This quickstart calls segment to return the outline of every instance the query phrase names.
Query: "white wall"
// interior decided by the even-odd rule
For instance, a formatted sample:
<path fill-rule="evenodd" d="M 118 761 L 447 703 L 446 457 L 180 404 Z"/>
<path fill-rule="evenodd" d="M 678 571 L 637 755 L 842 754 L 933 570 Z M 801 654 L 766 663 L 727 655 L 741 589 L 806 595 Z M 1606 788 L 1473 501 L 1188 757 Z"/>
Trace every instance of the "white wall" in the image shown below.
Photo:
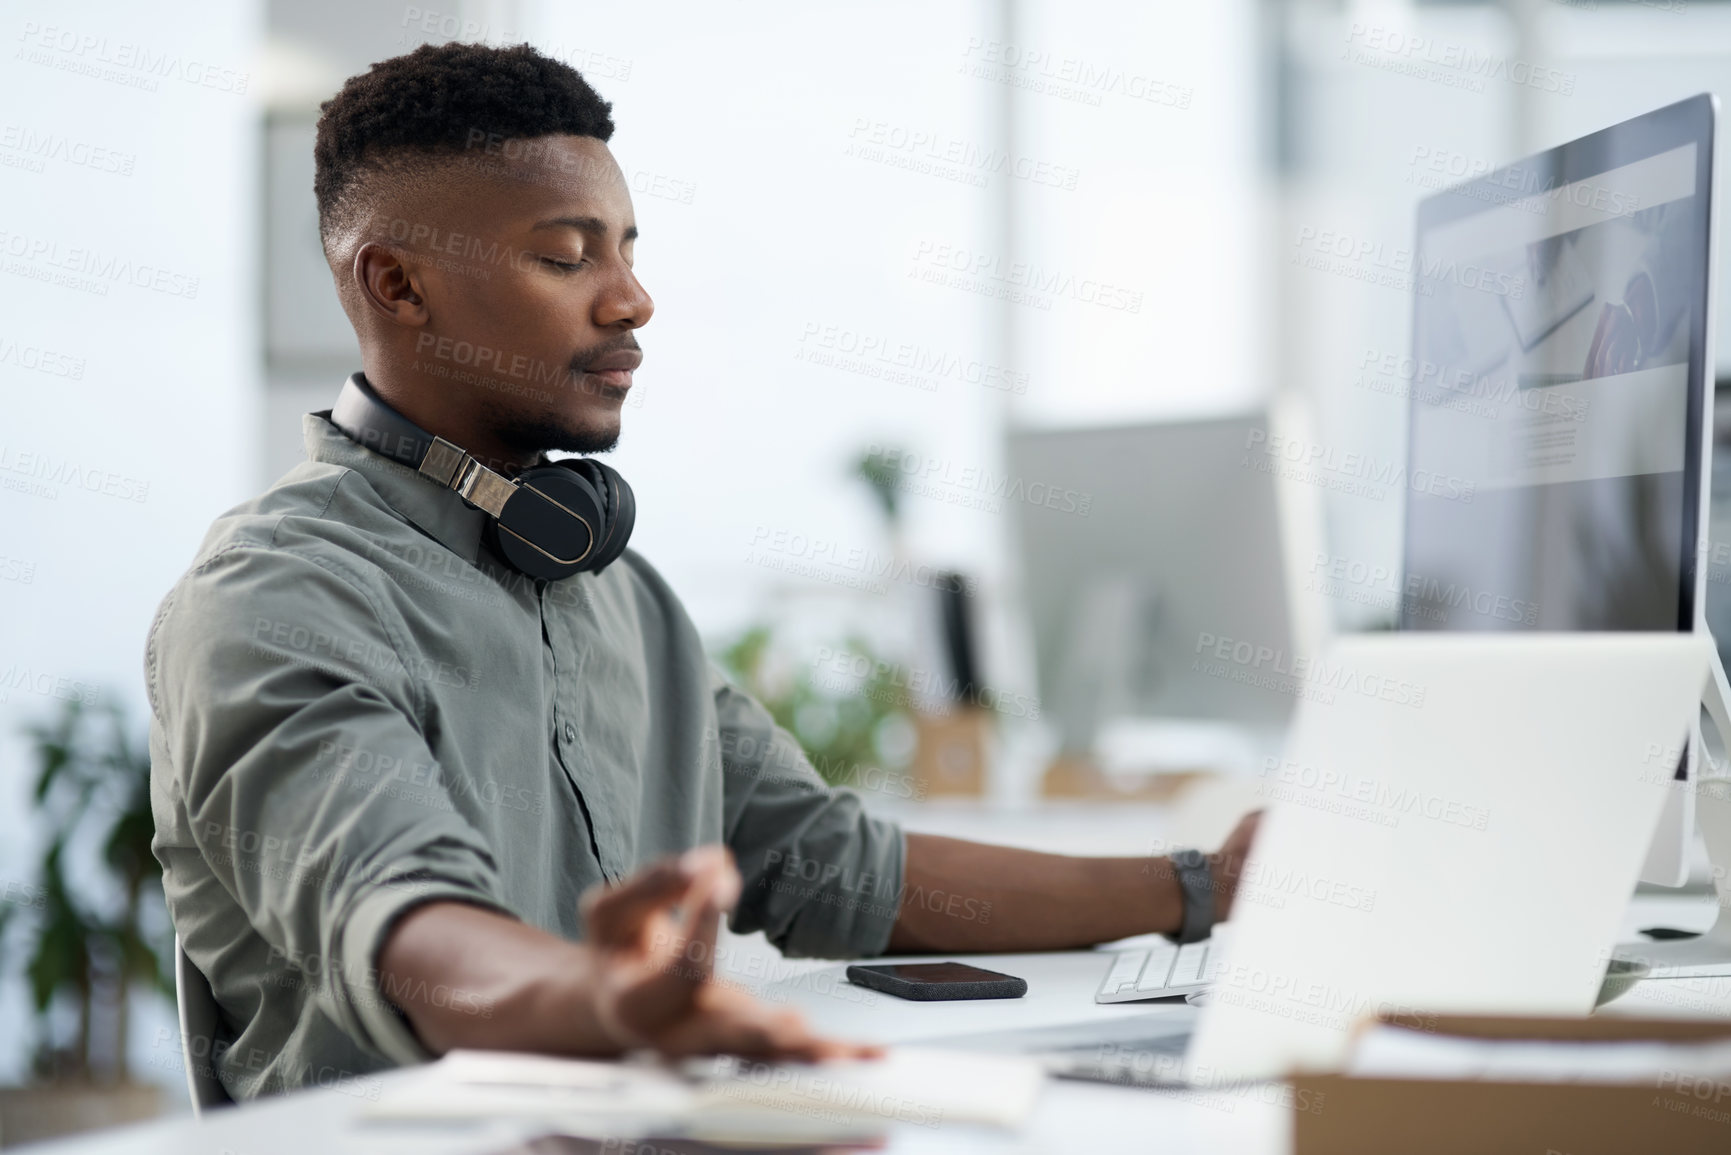
<path fill-rule="evenodd" d="M 169 20 L 155 7 L 99 1 L 6 4 L 0 18 L 6 56 L 0 72 L 0 441 L 0 838 L 0 880 L 31 881 L 37 841 L 27 816 L 27 792 L 34 775 L 18 727 L 55 711 L 59 695 L 85 686 L 116 689 L 144 719 L 141 667 L 145 634 L 156 604 L 188 562 L 212 517 L 250 491 L 258 376 L 255 327 L 255 108 L 249 91 L 261 6 L 251 0 L 183 1 Z M 0 1081 L 17 1077 L 24 1033 L 22 991 L 9 985 L 0 996 Z M 30 368 L 44 349 L 66 374 Z"/>

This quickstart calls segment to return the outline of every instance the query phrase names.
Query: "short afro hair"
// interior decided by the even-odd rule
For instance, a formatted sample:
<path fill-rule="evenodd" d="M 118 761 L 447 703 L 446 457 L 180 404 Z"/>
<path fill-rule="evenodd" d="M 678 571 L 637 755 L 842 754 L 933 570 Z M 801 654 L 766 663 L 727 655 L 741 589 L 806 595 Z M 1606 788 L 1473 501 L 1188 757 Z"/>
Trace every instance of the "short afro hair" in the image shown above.
<path fill-rule="evenodd" d="M 424 44 L 409 53 L 376 63 L 366 72 L 350 78 L 335 96 L 322 104 L 316 134 L 314 186 L 321 238 L 328 248 L 335 233 L 348 227 L 359 206 L 356 190 L 367 175 L 433 157 L 462 154 L 485 134 L 493 139 L 526 139 L 555 134 L 587 136 L 609 141 L 614 129 L 610 106 L 575 69 L 524 44 L 507 47 L 456 42 L 439 45 Z"/>

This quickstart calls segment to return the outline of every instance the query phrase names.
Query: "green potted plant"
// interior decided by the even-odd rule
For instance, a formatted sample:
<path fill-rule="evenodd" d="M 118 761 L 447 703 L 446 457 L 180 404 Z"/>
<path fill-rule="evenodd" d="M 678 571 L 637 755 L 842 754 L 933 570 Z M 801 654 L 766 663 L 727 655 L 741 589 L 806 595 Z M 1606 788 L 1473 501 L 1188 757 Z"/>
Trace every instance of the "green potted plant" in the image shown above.
<path fill-rule="evenodd" d="M 22 956 L 35 1019 L 31 1086 L 0 1091 L 0 1142 L 9 1144 L 153 1116 L 161 1111 L 161 1087 L 132 1080 L 127 1054 L 135 988 L 172 997 L 172 977 L 165 962 L 171 938 L 161 888 L 161 868 L 149 849 L 154 827 L 149 795 L 150 762 L 146 737 L 130 729 L 124 709 L 113 701 L 67 700 L 52 720 L 27 727 L 38 768 L 33 794 L 37 829 L 45 840 L 35 882 L 20 901 L 0 903 L 0 946 L 9 965 Z"/>
<path fill-rule="evenodd" d="M 716 650 L 717 661 L 741 687 L 764 705 L 777 723 L 795 736 L 818 773 L 833 785 L 848 785 L 904 797 L 915 797 L 915 783 L 903 772 L 911 749 L 910 702 L 900 670 L 880 661 L 864 639 L 852 636 L 838 651 L 860 659 L 869 672 L 857 687 L 842 688 L 813 675 L 809 666 L 794 665 L 782 672 L 771 659 L 776 630 L 771 624 L 757 624 Z"/>

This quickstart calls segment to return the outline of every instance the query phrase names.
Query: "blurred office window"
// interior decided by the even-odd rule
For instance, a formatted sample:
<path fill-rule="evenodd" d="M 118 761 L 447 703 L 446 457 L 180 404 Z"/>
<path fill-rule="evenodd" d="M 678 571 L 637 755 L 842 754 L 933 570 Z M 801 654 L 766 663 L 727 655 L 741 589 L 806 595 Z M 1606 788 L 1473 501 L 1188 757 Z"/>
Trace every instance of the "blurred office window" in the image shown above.
<path fill-rule="evenodd" d="M 1014 131 L 1018 152 L 1077 173 L 1073 186 L 1031 181 L 1014 185 L 1014 256 L 1058 288 L 1049 308 L 1024 309 L 1017 343 L 1035 383 L 1014 414 L 1021 425 L 1093 425 L 1244 411 L 1262 402 L 1279 381 L 1271 373 L 1274 291 L 1261 256 L 1271 244 L 1259 130 L 1264 80 L 1258 69 L 1257 9 L 1249 0 L 1218 0 L 1204 5 L 1015 3 L 1015 41 L 1030 63 L 1008 70 L 1015 78 Z"/>

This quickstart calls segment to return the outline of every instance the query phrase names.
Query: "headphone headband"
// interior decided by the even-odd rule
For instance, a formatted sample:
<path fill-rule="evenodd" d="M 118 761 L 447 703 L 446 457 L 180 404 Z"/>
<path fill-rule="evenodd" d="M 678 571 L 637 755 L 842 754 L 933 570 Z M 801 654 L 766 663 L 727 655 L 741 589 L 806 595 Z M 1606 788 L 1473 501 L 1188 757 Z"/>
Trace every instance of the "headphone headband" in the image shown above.
<path fill-rule="evenodd" d="M 409 420 L 380 398 L 361 373 L 356 372 L 347 379 L 331 412 L 330 419 L 344 434 L 363 446 L 413 469 L 418 469 L 434 443 L 440 439 Z"/>
<path fill-rule="evenodd" d="M 583 570 L 598 571 L 622 553 L 634 521 L 635 506 L 629 487 L 616 471 L 596 461 L 563 461 L 527 469 L 514 481 L 486 467 L 461 448 L 419 427 L 380 398 L 360 372 L 349 376 L 328 417 L 344 436 L 413 470 L 434 483 L 456 491 L 465 502 L 489 515 L 489 539 L 509 565 L 538 579 L 557 580 Z"/>

